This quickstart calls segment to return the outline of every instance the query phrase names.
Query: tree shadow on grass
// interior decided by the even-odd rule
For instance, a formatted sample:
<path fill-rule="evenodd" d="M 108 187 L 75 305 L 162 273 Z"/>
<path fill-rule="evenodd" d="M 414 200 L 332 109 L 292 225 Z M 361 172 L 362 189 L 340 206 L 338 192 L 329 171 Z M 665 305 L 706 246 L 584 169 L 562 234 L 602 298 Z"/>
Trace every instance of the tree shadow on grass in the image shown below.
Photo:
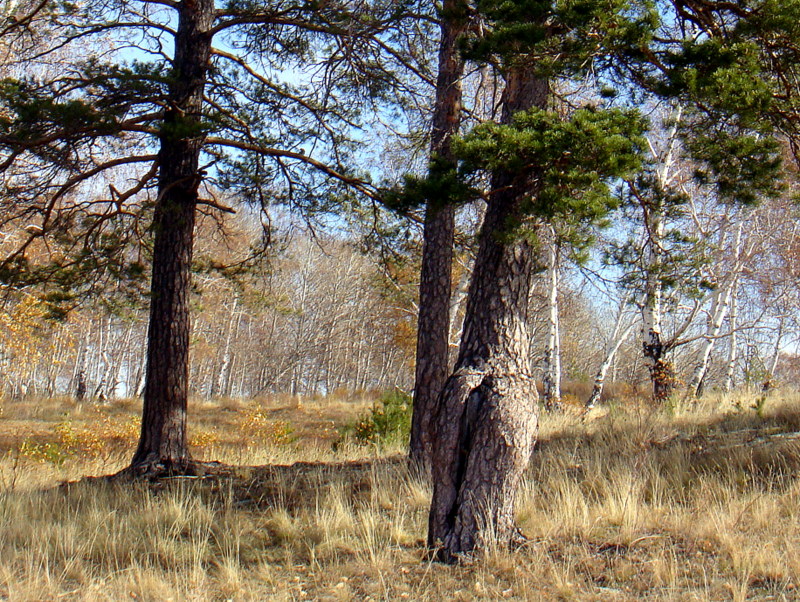
<path fill-rule="evenodd" d="M 568 471 L 573 479 L 581 482 L 594 458 L 602 457 L 609 467 L 649 463 L 665 474 L 675 470 L 676 457 L 686 464 L 683 469 L 689 481 L 699 482 L 708 475 L 724 476 L 739 482 L 742 487 L 786 487 L 800 475 L 800 410 L 788 406 L 764 415 L 746 411 L 693 419 L 690 413 L 678 420 L 666 419 L 660 409 L 643 416 L 627 411 L 621 416 L 605 416 L 588 425 L 578 421 L 539 440 L 527 474 L 536 482 L 544 482 L 547 471 Z M 239 507 L 255 509 L 278 506 L 290 508 L 310 507 L 327 490 L 339 488 L 352 499 L 368 500 L 376 488 L 418 477 L 410 471 L 406 457 L 400 454 L 388 457 L 344 462 L 298 462 L 288 465 L 243 466 L 213 462 L 193 462 L 186 472 L 139 475 L 127 469 L 113 475 L 86 478 L 61 485 L 66 490 L 84 484 L 119 484 L 145 483 L 153 492 L 187 485 L 204 495 L 225 496 Z"/>

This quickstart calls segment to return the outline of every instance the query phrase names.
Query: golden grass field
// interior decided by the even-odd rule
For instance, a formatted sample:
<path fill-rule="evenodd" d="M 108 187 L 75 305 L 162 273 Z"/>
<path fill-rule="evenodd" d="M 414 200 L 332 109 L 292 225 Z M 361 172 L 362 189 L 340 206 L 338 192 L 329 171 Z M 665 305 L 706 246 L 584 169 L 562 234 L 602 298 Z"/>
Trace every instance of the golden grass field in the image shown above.
<path fill-rule="evenodd" d="M 800 600 L 800 397 L 776 392 L 763 406 L 750 407 L 756 395 L 731 398 L 708 397 L 696 406 L 656 410 L 643 403 L 618 404 L 583 417 L 577 412 L 542 416 L 538 449 L 519 500 L 518 521 L 531 543 L 514 553 L 499 549 L 468 565 L 444 566 L 427 561 L 424 544 L 430 485 L 408 473 L 399 448 L 386 450 L 345 445 L 332 452 L 338 427 L 365 410 L 367 404 L 325 399 L 297 406 L 284 399 L 193 403 L 190 416 L 195 456 L 236 465 L 212 478 L 173 478 L 153 484 L 111 484 L 101 480 L 78 481 L 84 476 L 109 474 L 123 467 L 134 449 L 138 408 L 136 401 L 80 406 L 69 400 L 0 403 L 0 599 L 23 600 Z"/>

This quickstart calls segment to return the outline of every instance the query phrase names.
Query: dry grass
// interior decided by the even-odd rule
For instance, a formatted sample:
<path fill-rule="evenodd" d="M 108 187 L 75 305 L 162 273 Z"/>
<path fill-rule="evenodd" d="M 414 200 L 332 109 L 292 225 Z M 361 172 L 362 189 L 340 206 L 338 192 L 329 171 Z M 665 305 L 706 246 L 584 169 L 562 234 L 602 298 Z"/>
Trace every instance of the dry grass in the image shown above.
<path fill-rule="evenodd" d="M 643 404 L 616 405 L 583 418 L 575 413 L 543 417 L 539 446 L 519 503 L 519 521 L 531 544 L 514 553 L 498 549 L 471 566 L 450 567 L 428 563 L 423 548 L 430 487 L 406 471 L 399 451 L 352 448 L 329 451 L 337 426 L 363 410 L 363 405 L 321 400 L 298 407 L 285 401 L 203 403 L 193 409 L 196 454 L 243 466 L 211 479 L 170 479 L 153 486 L 125 486 L 92 481 L 54 488 L 56 482 L 110 472 L 124 465 L 131 448 L 130 417 L 138 411 L 134 402 L 82 409 L 65 400 L 3 405 L 0 426 L 0 598 L 15 600 L 313 600 L 503 600 L 797 600 L 800 568 L 800 444 L 794 435 L 800 428 L 800 398 L 778 394 L 756 412 L 750 398 L 710 398 L 698 405 L 657 412 Z M 99 430 L 99 446 L 90 434 Z"/>

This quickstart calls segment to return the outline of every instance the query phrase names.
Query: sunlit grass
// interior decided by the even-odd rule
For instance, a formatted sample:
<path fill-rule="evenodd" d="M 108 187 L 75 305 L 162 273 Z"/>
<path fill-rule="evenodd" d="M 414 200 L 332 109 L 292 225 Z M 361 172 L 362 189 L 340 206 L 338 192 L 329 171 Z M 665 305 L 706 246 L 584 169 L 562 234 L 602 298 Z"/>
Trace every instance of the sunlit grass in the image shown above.
<path fill-rule="evenodd" d="M 59 482 L 114 472 L 126 464 L 134 442 L 125 422 L 139 410 L 135 402 L 81 408 L 64 401 L 40 400 L 41 409 L 6 402 L 0 422 L 0 440 L 6 444 L 0 463 L 0 599 L 149 600 L 352 600 L 452 599 L 695 600 L 797 599 L 800 568 L 800 445 L 794 437 L 800 426 L 800 404 L 797 397 L 777 394 L 756 412 L 750 394 L 736 397 L 708 397 L 698 404 L 659 409 L 635 402 L 603 408 L 585 416 L 577 411 L 542 417 L 540 443 L 519 498 L 517 520 L 531 542 L 515 553 L 495 548 L 474 565 L 450 567 L 430 563 L 423 550 L 431 485 L 407 471 L 398 448 L 387 450 L 347 445 L 331 450 L 336 427 L 359 414 L 365 406 L 319 401 L 297 408 L 266 400 L 198 404 L 193 427 L 215 435 L 196 438 L 196 455 L 242 466 L 266 466 L 260 469 L 240 469 L 231 478 L 167 480 L 154 486 L 80 482 L 58 487 Z M 122 425 L 104 431 L 101 451 L 76 436 L 105 423 Z M 64 447 L 60 457 L 22 453 L 24 440 L 31 446 L 47 443 Z M 263 438 L 241 428 L 249 410 L 265 433 Z M 291 428 L 292 436 L 272 438 L 271 419 Z M 69 437 L 54 427 L 69 423 Z"/>

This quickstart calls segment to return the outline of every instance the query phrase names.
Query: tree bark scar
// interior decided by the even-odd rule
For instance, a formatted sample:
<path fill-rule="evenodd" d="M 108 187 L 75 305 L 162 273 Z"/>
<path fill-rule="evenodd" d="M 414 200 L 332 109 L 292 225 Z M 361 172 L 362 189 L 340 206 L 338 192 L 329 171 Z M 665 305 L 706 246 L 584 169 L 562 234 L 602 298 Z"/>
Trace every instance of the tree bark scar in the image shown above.
<path fill-rule="evenodd" d="M 516 537 L 513 527 L 513 507 L 517 487 L 529 460 L 536 425 L 535 390 L 531 387 L 529 341 L 525 322 L 535 251 L 530 243 L 515 238 L 508 225 L 524 219 L 524 199 L 532 192 L 525 183 L 514 182 L 514 174 L 499 170 L 492 177 L 494 191 L 487 202 L 487 211 L 479 237 L 479 248 L 469 292 L 461 346 L 455 370 L 441 396 L 442 414 L 437 422 L 441 431 L 434 470 L 434 492 L 431 509 L 429 543 L 442 546 L 435 552 L 440 560 L 450 562 L 485 548 L 490 541 L 504 546 Z M 549 89 L 547 81 L 512 82 L 503 106 L 505 122 L 515 112 L 543 102 Z M 521 69 L 513 77 L 533 77 Z"/>
<path fill-rule="evenodd" d="M 485 400 L 486 387 L 484 385 L 485 377 L 478 386 L 470 391 L 464 404 L 459 435 L 458 454 L 458 463 L 456 469 L 456 483 L 462 483 L 467 470 L 474 439 L 474 434 L 478 419 Z M 453 503 L 448 514 L 447 521 L 450 529 L 454 528 L 458 507 L 457 503 Z M 454 502 L 457 500 L 461 492 L 457 490 Z"/>

